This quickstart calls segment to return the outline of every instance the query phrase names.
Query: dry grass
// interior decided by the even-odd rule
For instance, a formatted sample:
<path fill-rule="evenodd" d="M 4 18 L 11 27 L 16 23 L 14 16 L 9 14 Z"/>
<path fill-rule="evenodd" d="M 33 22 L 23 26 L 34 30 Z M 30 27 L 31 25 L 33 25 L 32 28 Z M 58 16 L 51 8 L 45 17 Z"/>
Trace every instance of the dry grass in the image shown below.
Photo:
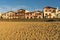
<path fill-rule="evenodd" d="M 60 23 L 59 22 L 53 23 L 55 22 L 49 22 L 51 23 L 47 22 L 0 22 L 0 40 L 60 40 Z"/>

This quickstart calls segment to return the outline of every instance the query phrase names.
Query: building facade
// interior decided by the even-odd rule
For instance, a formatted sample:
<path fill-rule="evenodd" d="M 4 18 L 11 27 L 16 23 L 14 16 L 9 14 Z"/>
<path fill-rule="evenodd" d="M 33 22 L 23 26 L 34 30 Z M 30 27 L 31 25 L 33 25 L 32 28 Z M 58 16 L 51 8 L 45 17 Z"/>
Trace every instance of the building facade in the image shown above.
<path fill-rule="evenodd" d="M 25 18 L 25 10 L 23 9 L 19 9 L 17 12 L 16 16 L 19 16 L 17 17 L 21 19 Z"/>
<path fill-rule="evenodd" d="M 27 9 L 25 12 L 25 18 L 27 19 L 31 19 L 32 17 L 32 12 L 28 11 Z"/>
<path fill-rule="evenodd" d="M 2 15 L 3 20 L 4 19 L 9 19 L 18 18 L 15 16 L 16 12 L 10 11 L 5 13 Z"/>
<path fill-rule="evenodd" d="M 7 19 L 12 19 L 17 18 L 21 19 L 25 18 L 28 19 L 32 19 L 30 18 L 34 19 L 37 18 L 35 19 L 44 18 L 60 18 L 60 10 L 58 10 L 58 8 L 51 7 L 47 6 L 48 7 L 44 7 L 43 12 L 38 10 L 37 11 L 33 11 L 33 12 L 27 10 L 21 9 L 17 10 L 17 12 L 10 11 L 3 14 L 1 14 L 0 18 Z"/>
<path fill-rule="evenodd" d="M 58 10 L 58 12 L 57 17 L 60 18 L 60 10 Z"/>
<path fill-rule="evenodd" d="M 40 19 L 38 18 L 43 18 L 43 12 L 39 11 L 34 11 L 32 14 L 32 18 L 34 19 L 35 18 Z"/>
<path fill-rule="evenodd" d="M 57 18 L 58 10 L 59 9 L 52 7 L 47 7 L 49 6 L 45 7 L 43 11 L 44 13 L 44 18 Z"/>
<path fill-rule="evenodd" d="M 2 17 L 2 13 L 0 11 L 0 20 Z"/>
<path fill-rule="evenodd" d="M 37 18 L 35 19 L 43 18 L 43 13 L 41 11 L 37 11 L 31 12 L 29 11 L 25 13 L 25 18 L 28 19 L 32 19 L 30 18 L 34 19 Z"/>

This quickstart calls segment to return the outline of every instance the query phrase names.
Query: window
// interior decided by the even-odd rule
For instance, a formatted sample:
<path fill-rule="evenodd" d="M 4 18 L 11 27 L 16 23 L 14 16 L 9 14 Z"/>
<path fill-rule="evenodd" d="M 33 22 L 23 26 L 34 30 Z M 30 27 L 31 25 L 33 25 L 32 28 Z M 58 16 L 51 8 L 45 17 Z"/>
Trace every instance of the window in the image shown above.
<path fill-rule="evenodd" d="M 55 16 L 52 17 L 55 18 Z"/>
<path fill-rule="evenodd" d="M 29 17 L 26 18 L 29 19 Z"/>
<path fill-rule="evenodd" d="M 47 14 L 48 13 L 44 14 L 47 15 Z"/>
<path fill-rule="evenodd" d="M 31 18 L 32 20 L 32 17 Z"/>
<path fill-rule="evenodd" d="M 18 13 L 20 13 L 19 11 Z"/>
<path fill-rule="evenodd" d="M 28 15 L 29 15 L 29 13 L 25 14 Z"/>
<path fill-rule="evenodd" d="M 41 13 L 37 14 L 40 15 L 41 15 Z"/>
<path fill-rule="evenodd" d="M 49 16 L 51 16 L 51 13 L 49 13 Z"/>
<path fill-rule="evenodd" d="M 39 14 L 35 13 L 35 17 L 36 16 Z"/>
<path fill-rule="evenodd" d="M 39 18 L 41 18 L 40 16 Z"/>
<path fill-rule="evenodd" d="M 44 11 L 47 12 L 47 10 Z"/>
<path fill-rule="evenodd" d="M 12 16 L 14 16 L 13 14 Z"/>
<path fill-rule="evenodd" d="M 32 13 L 29 14 L 32 15 Z"/>
<path fill-rule="evenodd" d="M 51 12 L 51 10 L 48 11 Z"/>
<path fill-rule="evenodd" d="M 55 12 L 55 10 L 52 11 Z"/>
<path fill-rule="evenodd" d="M 36 17 L 38 16 L 33 16 Z"/>

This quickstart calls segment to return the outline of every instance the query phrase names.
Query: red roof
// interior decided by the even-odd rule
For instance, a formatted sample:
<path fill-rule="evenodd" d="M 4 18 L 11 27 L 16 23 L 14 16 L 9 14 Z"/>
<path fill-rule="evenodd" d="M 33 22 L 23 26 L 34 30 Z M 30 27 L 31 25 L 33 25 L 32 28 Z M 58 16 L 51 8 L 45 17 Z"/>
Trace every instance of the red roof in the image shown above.
<path fill-rule="evenodd" d="M 47 6 L 43 8 L 47 8 L 58 9 L 53 7 Z"/>

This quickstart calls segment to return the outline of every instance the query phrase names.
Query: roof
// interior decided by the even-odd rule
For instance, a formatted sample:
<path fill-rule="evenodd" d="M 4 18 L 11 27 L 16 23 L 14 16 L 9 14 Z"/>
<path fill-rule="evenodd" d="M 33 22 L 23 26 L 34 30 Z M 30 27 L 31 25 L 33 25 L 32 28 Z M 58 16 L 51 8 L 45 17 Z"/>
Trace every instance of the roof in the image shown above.
<path fill-rule="evenodd" d="M 9 11 L 5 13 L 13 12 L 15 11 Z"/>
<path fill-rule="evenodd" d="M 31 11 L 25 10 L 25 13 L 27 13 Z"/>
<path fill-rule="evenodd" d="M 18 10 L 23 10 L 26 11 L 24 9 L 20 9 Z"/>
<path fill-rule="evenodd" d="M 43 8 L 47 8 L 58 9 L 53 7 L 47 6 Z"/>
<path fill-rule="evenodd" d="M 38 12 L 42 13 L 42 11 L 37 10 L 39 11 L 35 11 L 33 12 Z"/>

